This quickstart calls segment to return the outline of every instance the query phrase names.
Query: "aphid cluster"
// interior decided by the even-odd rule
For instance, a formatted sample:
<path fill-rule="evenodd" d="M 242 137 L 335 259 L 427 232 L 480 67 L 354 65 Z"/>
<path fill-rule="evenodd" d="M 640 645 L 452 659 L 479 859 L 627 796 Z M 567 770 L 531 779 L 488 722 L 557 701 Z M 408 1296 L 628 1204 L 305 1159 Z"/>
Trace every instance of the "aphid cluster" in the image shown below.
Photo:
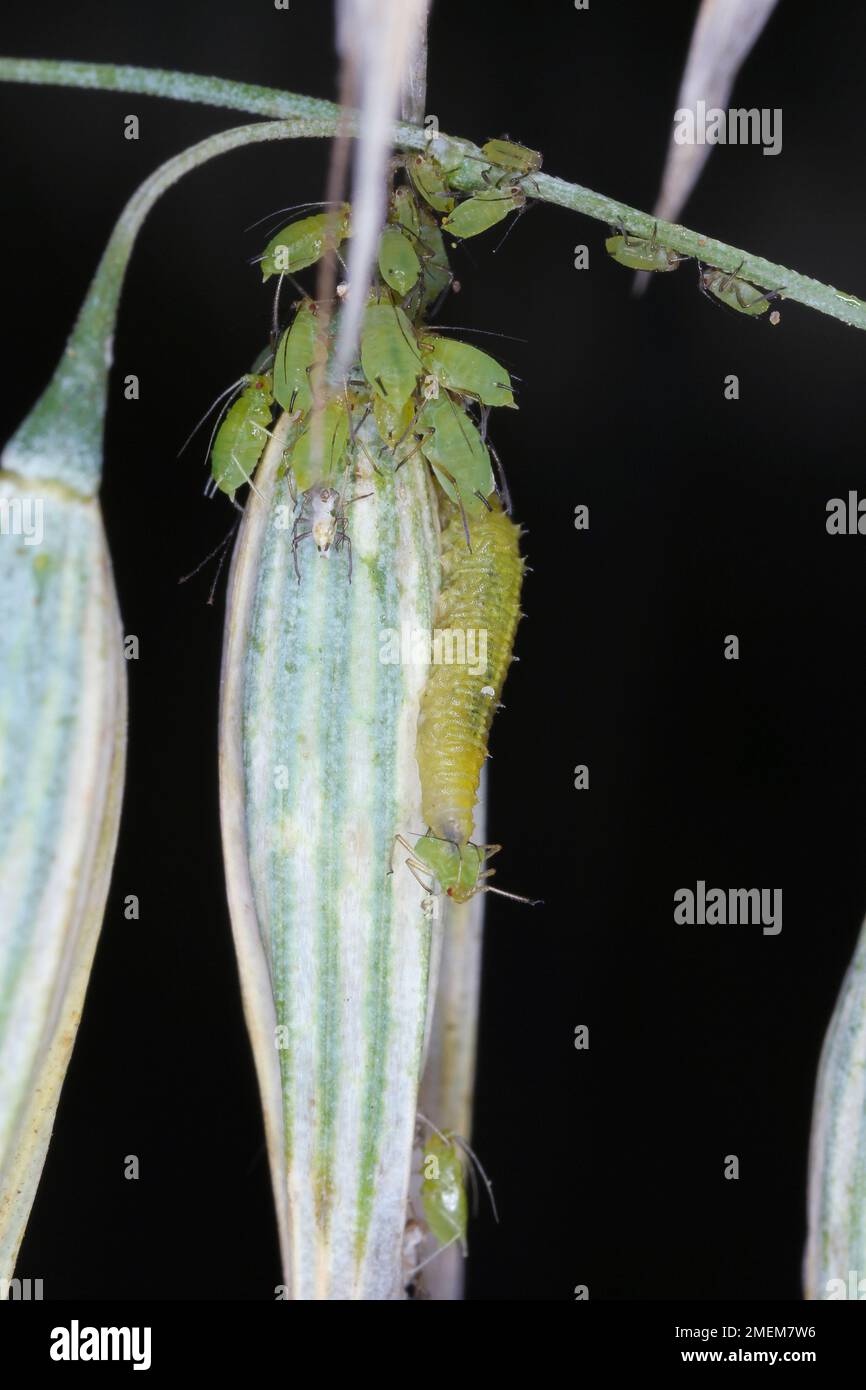
<path fill-rule="evenodd" d="M 740 276 L 739 271 L 727 272 L 698 262 L 699 276 L 698 286 L 702 293 L 736 312 L 753 317 L 766 313 L 772 301 L 782 295 L 782 291 L 766 291 Z M 604 249 L 618 263 L 633 271 L 668 272 L 676 270 L 681 262 L 690 259 L 663 246 L 656 238 L 657 223 L 650 237 L 629 234 L 622 225 L 618 233 L 607 238 Z M 771 322 L 778 323 L 778 312 L 771 315 Z"/>
<path fill-rule="evenodd" d="M 228 409 L 214 437 L 211 459 L 213 484 L 232 498 L 243 483 L 250 483 L 269 436 L 273 409 L 277 407 L 292 417 L 291 442 L 284 454 L 284 470 L 295 504 L 292 546 L 299 581 L 298 547 L 309 538 L 322 556 L 346 547 L 351 579 L 351 545 L 346 514 L 362 453 L 376 474 L 405 465 L 429 467 L 442 492 L 442 582 L 436 622 L 440 628 L 484 633 L 488 666 L 478 675 L 466 664 L 433 666 L 424 694 L 416 746 L 428 831 L 411 847 L 410 865 L 430 892 L 436 885 L 459 902 L 487 888 L 484 861 L 498 847 L 473 844 L 473 811 L 491 723 L 510 661 L 519 612 L 523 564 L 518 547 L 519 529 L 512 523 L 498 493 L 486 432 L 491 408 L 516 408 L 509 371 L 487 352 L 430 327 L 429 320 L 452 281 L 443 233 L 461 240 L 496 225 L 527 201 L 521 182 L 540 167 L 541 155 L 504 139 L 484 145 L 484 187 L 460 201 L 448 185 L 448 173 L 430 154 L 409 155 L 404 166 L 409 179 L 393 189 L 378 250 L 378 273 L 363 314 L 357 366 L 338 387 L 327 380 L 327 366 L 340 310 L 302 297 L 284 329 L 277 321 L 271 347 L 259 373 L 242 378 L 240 395 Z M 277 302 L 283 278 L 313 265 L 351 235 L 351 208 L 346 205 L 295 219 L 270 238 L 260 259 L 263 279 L 278 277 Z M 359 429 L 372 416 L 380 446 L 370 446 L 370 432 Z"/>

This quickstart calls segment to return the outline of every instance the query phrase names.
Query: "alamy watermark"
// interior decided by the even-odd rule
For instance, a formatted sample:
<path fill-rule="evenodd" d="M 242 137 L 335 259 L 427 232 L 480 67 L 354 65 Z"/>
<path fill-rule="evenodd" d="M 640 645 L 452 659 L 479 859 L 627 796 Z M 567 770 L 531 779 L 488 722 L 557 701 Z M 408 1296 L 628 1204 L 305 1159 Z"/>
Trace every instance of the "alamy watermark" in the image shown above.
<path fill-rule="evenodd" d="M 778 108 L 723 109 L 716 107 L 707 108 L 706 101 L 698 100 L 693 108 L 679 108 L 674 114 L 674 142 L 681 145 L 751 144 L 761 145 L 765 156 L 778 155 L 782 149 L 782 110 Z"/>
<path fill-rule="evenodd" d="M 705 880 L 698 880 L 695 890 L 683 887 L 674 892 L 674 920 L 677 924 L 720 925 L 762 925 L 764 935 L 778 935 L 782 929 L 782 889 L 707 888 Z"/>
<path fill-rule="evenodd" d="M 487 672 L 487 629 L 428 629 L 414 628 L 405 622 L 400 629 L 387 628 L 380 631 L 380 663 L 392 665 L 465 665 L 470 674 L 478 676 Z"/>
<path fill-rule="evenodd" d="M 35 546 L 41 544 L 44 536 L 44 505 L 42 497 L 14 496 L 12 497 L 0 497 L 0 536 L 23 536 L 25 545 Z"/>

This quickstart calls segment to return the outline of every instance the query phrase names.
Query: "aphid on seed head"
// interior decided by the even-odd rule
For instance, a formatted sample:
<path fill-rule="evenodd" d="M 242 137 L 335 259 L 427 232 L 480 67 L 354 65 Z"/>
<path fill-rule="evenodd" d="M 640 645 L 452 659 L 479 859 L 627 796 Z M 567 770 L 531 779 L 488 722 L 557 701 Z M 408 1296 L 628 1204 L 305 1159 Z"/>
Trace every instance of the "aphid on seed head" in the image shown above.
<path fill-rule="evenodd" d="M 491 163 L 513 174 L 525 176 L 540 170 L 543 162 L 541 153 L 506 139 L 490 139 L 481 148 L 481 155 Z"/>
<path fill-rule="evenodd" d="M 448 173 L 433 156 L 419 153 L 407 160 L 406 167 L 413 185 L 429 205 L 437 212 L 449 213 L 454 207 L 456 199 L 447 182 Z"/>
<path fill-rule="evenodd" d="M 360 355 L 362 369 L 373 391 L 383 397 L 395 411 L 401 410 L 413 395 L 422 365 L 414 329 L 404 311 L 386 295 L 370 301 L 365 310 L 361 333 Z"/>
<path fill-rule="evenodd" d="M 708 297 L 712 297 L 734 311 L 751 316 L 759 316 L 768 311 L 771 301 L 783 294 L 783 290 L 765 291 L 739 276 L 742 263 L 736 272 L 725 272 L 717 268 L 706 266 L 699 262 L 699 289 Z"/>
<path fill-rule="evenodd" d="M 668 249 L 656 240 L 657 222 L 650 237 L 628 234 L 621 225 L 619 234 L 610 236 L 605 242 L 605 250 L 618 263 L 632 270 L 654 272 L 668 272 L 677 269 L 680 263 L 689 258 Z"/>
<path fill-rule="evenodd" d="M 351 233 L 350 204 L 343 204 L 335 211 L 322 213 L 298 220 L 286 226 L 272 238 L 266 247 L 261 260 L 263 281 L 275 274 L 293 274 L 316 263 L 323 255 L 330 239 L 337 248 Z"/>
<path fill-rule="evenodd" d="M 214 484 L 233 500 L 237 489 L 251 480 L 268 440 L 273 406 L 272 379 L 268 373 L 243 377 L 245 385 L 239 398 L 230 406 L 215 435 L 211 451 L 211 470 Z"/>
<path fill-rule="evenodd" d="M 440 335 L 428 334 L 421 337 L 420 344 L 425 370 L 435 377 L 440 386 L 470 397 L 486 405 L 516 408 L 509 372 L 491 356 L 470 344 Z"/>
<path fill-rule="evenodd" d="M 286 456 L 286 462 L 291 468 L 298 491 L 305 493 L 319 482 L 332 480 L 343 471 L 346 452 L 349 441 L 349 408 L 344 397 L 332 397 L 318 413 L 310 412 L 306 427 Z"/>
<path fill-rule="evenodd" d="M 420 448 L 446 495 L 466 513 L 478 516 L 481 521 L 488 512 L 486 500 L 494 492 L 495 486 L 489 452 L 477 428 L 462 408 L 444 391 L 430 391 L 425 388 L 426 401 L 418 413 L 414 428 L 420 439 Z"/>
<path fill-rule="evenodd" d="M 311 408 L 313 400 L 310 377 L 315 358 L 319 326 L 317 305 L 312 300 L 305 300 L 300 305 L 291 324 L 284 332 L 278 343 L 274 357 L 273 376 L 273 394 L 279 405 L 289 413 L 300 412 L 305 415 Z"/>

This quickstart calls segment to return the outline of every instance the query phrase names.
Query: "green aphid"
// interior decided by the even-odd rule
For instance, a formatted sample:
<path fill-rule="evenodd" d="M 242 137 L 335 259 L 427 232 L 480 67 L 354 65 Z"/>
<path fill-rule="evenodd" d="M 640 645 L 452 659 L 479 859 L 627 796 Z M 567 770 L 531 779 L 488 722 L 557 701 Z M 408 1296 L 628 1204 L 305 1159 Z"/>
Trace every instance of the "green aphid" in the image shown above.
<path fill-rule="evenodd" d="M 433 875 L 439 886 L 440 890 L 459 903 L 464 903 L 484 889 L 483 880 L 493 872 L 482 870 L 489 850 L 494 850 L 499 847 L 478 846 L 470 840 L 460 846 L 451 841 L 428 833 L 419 838 L 411 849 L 417 861 Z"/>
<path fill-rule="evenodd" d="M 419 153 L 408 159 L 406 167 L 414 187 L 434 210 L 441 213 L 450 213 L 455 205 L 455 196 L 448 186 L 448 174 L 434 157 Z"/>
<path fill-rule="evenodd" d="M 349 423 L 347 402 L 341 398 L 334 398 L 327 402 L 319 414 L 311 412 L 305 429 L 288 454 L 287 461 L 292 470 L 297 490 L 303 493 L 315 485 L 337 478 L 344 470 L 346 452 L 349 440 Z"/>
<path fill-rule="evenodd" d="M 441 298 L 453 281 L 444 240 L 437 221 L 426 209 L 421 207 L 419 219 L 420 225 L 419 231 L 420 253 L 422 268 L 422 289 L 420 307 L 422 313 Z"/>
<path fill-rule="evenodd" d="M 388 400 L 374 392 L 372 399 L 373 415 L 380 436 L 385 447 L 393 451 L 399 444 L 407 439 L 415 414 L 415 403 L 411 398 L 399 409 L 395 409 Z"/>
<path fill-rule="evenodd" d="M 412 237 L 417 239 L 420 234 L 420 217 L 418 204 L 411 190 L 407 187 L 401 186 L 394 190 L 390 199 L 388 219 L 389 223 L 401 226 Z"/>
<path fill-rule="evenodd" d="M 491 163 L 516 175 L 525 176 L 542 169 L 542 153 L 504 139 L 493 139 L 486 142 L 481 148 L 482 155 Z"/>
<path fill-rule="evenodd" d="M 386 226 L 380 238 L 378 257 L 378 263 L 380 274 L 387 285 L 403 298 L 409 293 L 416 283 L 421 272 L 421 264 L 410 235 L 398 224 Z"/>
<path fill-rule="evenodd" d="M 305 415 L 312 407 L 312 392 L 310 382 L 310 374 L 314 362 L 319 325 L 317 305 L 308 299 L 300 305 L 291 324 L 282 335 L 275 354 L 273 372 L 273 394 L 279 405 L 289 413 L 300 412 Z"/>
<path fill-rule="evenodd" d="M 431 1233 L 443 1247 L 457 1241 L 464 1242 L 468 1223 L 468 1204 L 464 1176 L 464 1164 L 458 1145 L 452 1136 L 433 1132 L 424 1149 L 422 1164 L 421 1200 L 424 1216 Z"/>
<path fill-rule="evenodd" d="M 703 293 L 713 297 L 731 309 L 749 316 L 758 316 L 764 314 L 769 309 L 771 301 L 781 295 L 782 291 L 774 291 L 768 292 L 739 277 L 737 272 L 728 273 L 713 267 L 699 266 L 699 286 Z"/>
<path fill-rule="evenodd" d="M 689 258 L 670 250 L 656 240 L 657 224 L 655 224 L 650 237 L 628 234 L 623 227 L 619 234 L 607 238 L 605 242 L 605 250 L 617 263 L 636 271 L 659 272 L 669 272 L 677 269 L 681 261 Z"/>
<path fill-rule="evenodd" d="M 488 498 L 496 490 L 489 453 L 475 425 L 447 393 L 443 393 L 427 401 L 418 416 L 414 430 L 421 438 L 421 450 L 446 494 L 456 505 L 462 505 L 467 514 L 486 512 L 487 508 L 481 498 Z"/>
<path fill-rule="evenodd" d="M 261 262 L 262 276 L 265 281 L 275 274 L 293 274 L 316 263 L 323 255 L 330 238 L 336 248 L 351 234 L 350 216 L 351 212 L 349 204 L 343 203 L 338 210 L 313 215 L 296 221 L 285 227 L 273 237 L 266 247 Z"/>
<path fill-rule="evenodd" d="M 421 338 L 421 349 L 426 371 L 436 379 L 440 386 L 473 398 L 486 405 L 516 408 L 509 372 L 491 356 L 471 345 L 445 336 L 429 335 Z"/>
<path fill-rule="evenodd" d="M 387 297 L 371 301 L 366 308 L 362 325 L 360 353 L 362 369 L 374 392 L 387 400 L 394 410 L 400 410 L 414 393 L 422 365 L 414 329 L 405 312 Z"/>
<path fill-rule="evenodd" d="M 460 203 L 442 222 L 442 230 L 463 240 L 478 235 L 505 219 L 510 213 L 524 207 L 527 196 L 518 184 L 507 186 L 486 188 Z"/>
<path fill-rule="evenodd" d="M 268 440 L 273 406 L 272 381 L 268 373 L 243 378 L 246 384 L 240 396 L 229 408 L 215 436 L 211 452 L 211 472 L 216 486 L 233 500 L 237 489 L 251 480 Z"/>

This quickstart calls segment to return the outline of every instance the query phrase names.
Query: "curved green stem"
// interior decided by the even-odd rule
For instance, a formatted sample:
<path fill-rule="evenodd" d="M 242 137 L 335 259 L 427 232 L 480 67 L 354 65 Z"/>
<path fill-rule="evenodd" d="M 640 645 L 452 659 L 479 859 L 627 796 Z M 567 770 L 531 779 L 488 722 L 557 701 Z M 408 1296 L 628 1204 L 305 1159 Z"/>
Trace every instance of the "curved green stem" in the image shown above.
<path fill-rule="evenodd" d="M 278 119 L 335 119 L 339 108 L 332 102 L 251 84 L 204 76 L 128 65 L 100 64 L 60 60 L 0 58 L 0 80 L 28 84 L 72 87 L 162 97 L 226 108 Z"/>
<path fill-rule="evenodd" d="M 47 60 L 0 58 L 0 81 L 67 86 L 160 96 L 242 110 L 264 116 L 321 121 L 323 135 L 333 135 L 340 113 L 338 105 L 324 100 L 228 80 L 135 67 Z M 658 221 L 656 239 L 663 246 L 728 272 L 733 272 L 769 291 L 782 290 L 786 299 L 796 301 L 854 327 L 866 329 L 866 301 L 743 250 L 680 225 Z M 634 235 L 650 236 L 657 223 L 653 216 L 610 197 L 545 174 L 536 174 L 523 182 L 529 196 L 561 206 L 614 226 L 620 222 Z M 453 187 L 469 192 L 483 186 L 483 171 L 491 168 L 473 143 L 441 136 L 430 143 L 427 130 L 400 122 L 394 129 L 394 144 L 401 149 L 430 149 L 452 172 Z M 357 122 L 349 116 L 343 128 L 350 134 L 357 134 Z"/>
<path fill-rule="evenodd" d="M 159 197 L 185 174 L 218 155 L 252 143 L 305 136 L 330 135 L 330 123 L 309 119 L 290 122 L 270 122 L 235 128 L 207 138 L 160 166 L 138 189 L 121 213 L 92 281 L 54 376 L 34 407 L 3 452 L 0 467 L 24 477 L 50 478 L 81 494 L 90 496 L 97 491 L 101 477 L 103 428 L 106 408 L 108 375 L 112 359 L 112 343 L 120 295 L 131 251 L 145 218 Z"/>

